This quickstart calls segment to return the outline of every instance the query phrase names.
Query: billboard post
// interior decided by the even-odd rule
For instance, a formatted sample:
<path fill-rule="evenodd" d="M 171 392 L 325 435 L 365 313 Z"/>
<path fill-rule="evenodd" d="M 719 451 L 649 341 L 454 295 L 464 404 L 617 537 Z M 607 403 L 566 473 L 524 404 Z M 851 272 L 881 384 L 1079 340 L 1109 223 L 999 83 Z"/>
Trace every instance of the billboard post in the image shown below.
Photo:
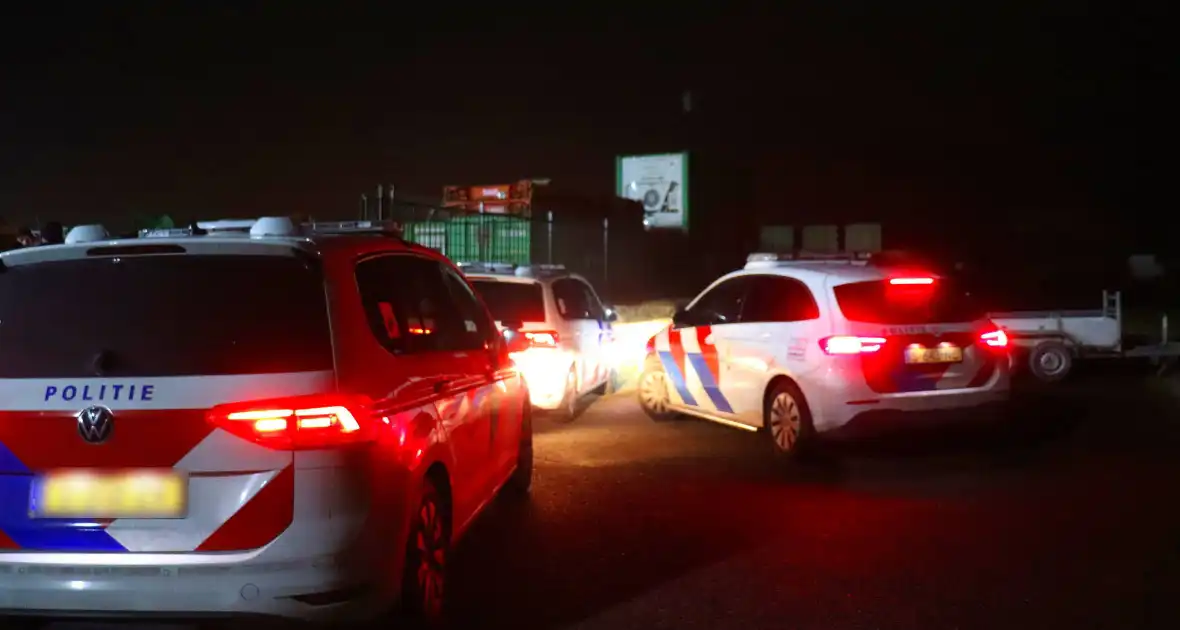
<path fill-rule="evenodd" d="M 642 203 L 645 215 L 644 224 L 646 229 L 673 229 L 688 232 L 689 200 L 689 155 L 687 151 L 652 155 L 622 156 L 616 157 L 616 194 L 620 197 Z"/>

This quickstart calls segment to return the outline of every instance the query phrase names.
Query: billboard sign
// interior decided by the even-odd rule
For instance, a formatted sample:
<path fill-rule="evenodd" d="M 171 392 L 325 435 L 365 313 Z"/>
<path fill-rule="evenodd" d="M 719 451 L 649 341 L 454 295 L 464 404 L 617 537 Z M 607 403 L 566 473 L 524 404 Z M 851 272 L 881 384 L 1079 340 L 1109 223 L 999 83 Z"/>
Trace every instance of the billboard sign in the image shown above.
<path fill-rule="evenodd" d="M 688 184 L 688 152 L 634 156 L 621 156 L 616 159 L 617 187 L 617 196 L 642 203 L 645 215 L 644 224 L 647 229 L 670 229 L 687 230 L 689 205 Z"/>

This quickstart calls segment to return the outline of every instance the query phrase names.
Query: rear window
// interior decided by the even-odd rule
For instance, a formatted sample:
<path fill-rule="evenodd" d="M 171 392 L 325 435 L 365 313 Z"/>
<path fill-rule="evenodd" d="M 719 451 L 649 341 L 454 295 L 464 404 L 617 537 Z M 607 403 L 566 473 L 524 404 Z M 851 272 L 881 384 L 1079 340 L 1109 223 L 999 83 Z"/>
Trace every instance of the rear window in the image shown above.
<path fill-rule="evenodd" d="M 317 265 L 310 260 L 283 256 L 175 255 L 108 257 L 13 266 L 0 272 L 0 378 L 163 376 L 270 373 L 332 370 L 333 360 L 323 281 Z"/>
<path fill-rule="evenodd" d="M 506 282 L 487 280 L 472 280 L 472 285 L 482 298 L 496 321 L 546 322 L 542 287 L 538 283 Z"/>
<path fill-rule="evenodd" d="M 840 310 L 849 321 L 893 325 L 949 323 L 974 321 L 983 317 L 984 313 L 970 296 L 948 280 L 942 279 L 931 285 L 892 285 L 883 280 L 852 283 L 834 287 L 834 293 Z"/>

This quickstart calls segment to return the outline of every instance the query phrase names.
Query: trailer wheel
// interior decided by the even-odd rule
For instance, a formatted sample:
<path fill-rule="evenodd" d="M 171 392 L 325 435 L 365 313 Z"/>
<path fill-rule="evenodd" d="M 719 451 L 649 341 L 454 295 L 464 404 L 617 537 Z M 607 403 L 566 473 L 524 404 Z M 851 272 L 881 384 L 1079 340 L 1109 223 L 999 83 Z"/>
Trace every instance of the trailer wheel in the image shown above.
<path fill-rule="evenodd" d="M 1065 344 L 1058 342 L 1045 342 L 1035 346 L 1029 354 L 1028 364 L 1031 372 L 1038 380 L 1049 383 L 1058 382 L 1065 378 L 1072 368 L 1073 353 Z"/>

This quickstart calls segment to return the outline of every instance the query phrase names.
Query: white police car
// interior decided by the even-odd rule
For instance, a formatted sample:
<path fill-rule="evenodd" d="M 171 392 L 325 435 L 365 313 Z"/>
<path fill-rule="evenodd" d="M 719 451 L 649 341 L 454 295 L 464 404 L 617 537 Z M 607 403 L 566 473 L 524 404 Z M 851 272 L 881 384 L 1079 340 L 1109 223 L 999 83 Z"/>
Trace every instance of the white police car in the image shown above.
<path fill-rule="evenodd" d="M 556 420 L 568 421 L 575 418 L 579 397 L 596 390 L 604 390 L 613 377 L 611 345 L 613 341 L 611 325 L 616 318 L 613 310 L 603 305 L 598 295 L 586 279 L 558 265 L 519 266 L 491 263 L 468 263 L 460 266 L 497 321 L 513 335 L 516 328 L 528 340 L 529 349 L 513 354 L 513 358 L 525 376 L 533 405 L 540 409 L 553 412 Z"/>
<path fill-rule="evenodd" d="M 259 615 L 293 619 L 372 617 L 397 604 L 430 620 L 440 616 L 450 548 L 498 489 L 529 490 L 532 462 L 530 404 L 504 339 L 460 272 L 436 252 L 381 234 L 382 226 L 365 223 L 296 225 L 282 218 L 201 224 L 204 230 L 165 230 L 126 240 L 108 240 L 100 226 L 78 226 L 63 244 L 0 254 L 0 615 L 94 617 Z"/>
<path fill-rule="evenodd" d="M 801 258 L 754 253 L 744 269 L 719 278 L 674 318 L 674 324 L 648 341 L 648 355 L 639 385 L 639 400 L 646 412 L 655 419 L 666 419 L 682 413 L 753 431 L 765 429 L 777 453 L 790 454 L 813 435 L 852 426 L 853 419 L 888 424 L 889 418 L 932 411 L 986 409 L 1007 399 L 1009 388 L 1008 337 L 946 279 L 913 264 L 842 256 Z"/>

